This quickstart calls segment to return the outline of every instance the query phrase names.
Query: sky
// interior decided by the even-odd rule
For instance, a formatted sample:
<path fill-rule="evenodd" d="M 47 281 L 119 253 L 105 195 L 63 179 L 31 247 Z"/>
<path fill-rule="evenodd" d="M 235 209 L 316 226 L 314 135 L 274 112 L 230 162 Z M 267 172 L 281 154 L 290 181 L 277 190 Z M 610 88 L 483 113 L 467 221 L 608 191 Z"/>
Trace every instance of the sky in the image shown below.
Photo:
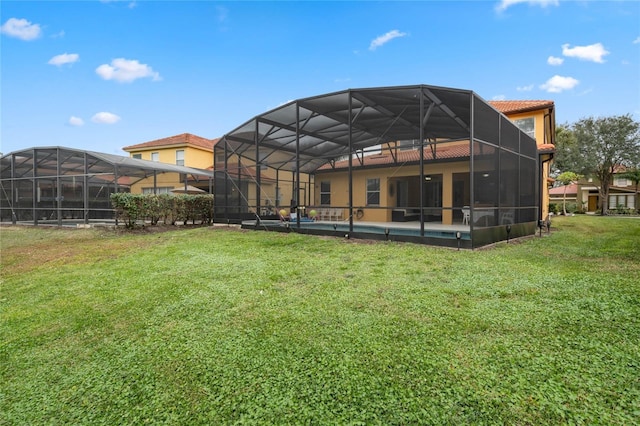
<path fill-rule="evenodd" d="M 554 100 L 557 124 L 572 123 L 584 118 L 629 114 L 640 121 L 640 1 L 498 0 L 488 1 L 303 1 L 216 2 L 212 1 L 1 1 L 0 6 L 0 152 L 6 153 L 38 146 L 60 146 L 126 155 L 122 147 L 184 133 L 213 138 L 224 135 L 257 115 L 296 99 L 355 88 L 422 84 L 472 90 L 486 100 Z"/>

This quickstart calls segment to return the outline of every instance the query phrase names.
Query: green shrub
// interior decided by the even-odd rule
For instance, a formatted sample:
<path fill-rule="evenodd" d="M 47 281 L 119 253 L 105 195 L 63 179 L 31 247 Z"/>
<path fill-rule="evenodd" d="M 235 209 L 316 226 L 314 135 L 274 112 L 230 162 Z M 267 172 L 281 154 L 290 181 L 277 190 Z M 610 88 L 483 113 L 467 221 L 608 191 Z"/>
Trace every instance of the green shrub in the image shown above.
<path fill-rule="evenodd" d="M 145 194 L 113 193 L 111 197 L 112 206 L 115 210 L 117 221 L 123 221 L 128 229 L 134 228 L 138 221 L 148 221 L 154 226 L 161 220 L 165 223 L 174 224 L 178 221 L 182 221 L 186 225 L 190 219 L 194 225 L 197 219 L 202 223 L 211 224 L 213 217 L 214 196 L 208 194 L 204 195 L 172 194 Z"/>
<path fill-rule="evenodd" d="M 577 212 L 577 204 L 575 203 L 566 203 L 566 211 L 568 214 L 572 214 Z"/>

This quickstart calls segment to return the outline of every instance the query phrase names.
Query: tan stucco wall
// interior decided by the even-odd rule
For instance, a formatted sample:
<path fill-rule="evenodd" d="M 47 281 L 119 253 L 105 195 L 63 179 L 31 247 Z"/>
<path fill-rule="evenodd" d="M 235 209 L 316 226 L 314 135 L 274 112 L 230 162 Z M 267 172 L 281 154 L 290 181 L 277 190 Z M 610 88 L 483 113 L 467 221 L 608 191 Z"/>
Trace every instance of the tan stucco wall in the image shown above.
<path fill-rule="evenodd" d="M 355 211 L 362 208 L 364 215 L 359 220 L 354 213 L 354 220 L 381 222 L 391 222 L 392 210 L 396 205 L 396 193 L 391 194 L 389 188 L 395 181 L 402 178 L 419 176 L 419 166 L 409 166 L 381 168 L 363 170 L 355 170 L 353 174 L 353 207 Z M 443 224 L 451 224 L 453 220 L 452 211 L 446 208 L 452 208 L 453 198 L 453 173 L 469 173 L 469 167 L 468 162 L 457 162 L 445 164 L 429 165 L 424 167 L 424 175 L 430 175 L 442 174 L 443 183 L 442 188 L 442 218 Z M 315 181 L 315 205 L 320 206 L 320 183 L 324 181 L 331 181 L 331 205 L 341 207 L 348 206 L 348 172 L 334 172 L 332 173 L 317 173 Z M 380 206 L 366 206 L 366 181 L 373 178 L 380 178 Z M 417 194 L 409 194 L 409 204 L 417 207 L 419 203 Z M 344 208 L 342 218 L 348 218 L 348 208 Z"/>
<path fill-rule="evenodd" d="M 151 160 L 151 154 L 154 152 L 158 152 L 159 156 L 159 162 L 170 164 L 176 164 L 176 151 L 181 150 L 185 150 L 184 159 L 184 165 L 188 167 L 206 169 L 212 166 L 213 160 L 213 153 L 204 149 L 199 149 L 195 147 L 183 145 L 183 146 L 162 147 L 140 150 L 129 151 L 132 158 L 136 154 L 140 154 L 142 160 Z"/>

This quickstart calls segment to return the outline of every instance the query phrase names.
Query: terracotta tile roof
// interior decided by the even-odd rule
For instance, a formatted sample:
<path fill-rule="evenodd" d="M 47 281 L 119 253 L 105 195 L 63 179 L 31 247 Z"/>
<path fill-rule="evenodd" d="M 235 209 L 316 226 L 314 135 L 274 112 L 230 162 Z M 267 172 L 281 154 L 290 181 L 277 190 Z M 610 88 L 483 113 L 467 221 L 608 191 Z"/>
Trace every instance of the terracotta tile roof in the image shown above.
<path fill-rule="evenodd" d="M 538 146 L 538 151 L 547 152 L 551 152 L 555 151 L 555 145 L 551 144 L 542 144 Z"/>
<path fill-rule="evenodd" d="M 255 180 L 257 176 L 256 171 L 254 167 L 248 167 L 242 164 L 240 169 L 235 165 L 228 168 L 228 172 L 229 176 L 233 178 L 238 176 L 239 173 L 241 179 L 246 179 Z M 261 182 L 275 182 L 275 179 L 265 175 L 264 173 L 260 173 Z M 224 172 L 225 170 L 224 163 L 218 163 L 215 167 L 215 172 Z M 213 171 L 213 167 L 208 167 L 207 170 Z"/>
<path fill-rule="evenodd" d="M 122 148 L 125 151 L 130 151 L 143 150 L 152 148 L 181 145 L 190 145 L 208 150 L 213 152 L 213 146 L 217 143 L 219 139 L 208 139 L 188 133 L 184 133 L 178 135 L 146 142 L 129 146 Z"/>
<path fill-rule="evenodd" d="M 420 155 L 419 150 L 412 150 L 402 151 L 398 150 L 395 158 L 390 154 L 378 154 L 365 156 L 361 166 L 360 159 L 353 159 L 354 167 L 380 166 L 387 165 L 407 163 L 417 163 L 420 159 Z M 464 145 L 450 146 L 445 146 L 437 147 L 435 158 L 437 160 L 463 158 L 469 158 L 469 144 Z M 319 171 L 348 168 L 348 160 L 344 160 L 335 163 L 335 167 L 331 167 L 331 165 L 327 164 L 319 168 Z M 433 161 L 434 157 L 430 148 L 424 148 L 424 161 Z"/>
<path fill-rule="evenodd" d="M 555 195 L 560 196 L 564 195 L 565 191 L 565 186 L 558 186 L 560 187 L 555 187 L 549 190 L 549 195 Z M 573 195 L 577 194 L 577 184 L 568 184 L 570 185 L 566 185 L 566 194 L 568 195 L 573 194 Z"/>
<path fill-rule="evenodd" d="M 554 106 L 554 102 L 550 100 L 506 100 L 502 101 L 489 101 L 488 103 L 504 114 L 509 114 L 532 111 L 552 107 Z"/>

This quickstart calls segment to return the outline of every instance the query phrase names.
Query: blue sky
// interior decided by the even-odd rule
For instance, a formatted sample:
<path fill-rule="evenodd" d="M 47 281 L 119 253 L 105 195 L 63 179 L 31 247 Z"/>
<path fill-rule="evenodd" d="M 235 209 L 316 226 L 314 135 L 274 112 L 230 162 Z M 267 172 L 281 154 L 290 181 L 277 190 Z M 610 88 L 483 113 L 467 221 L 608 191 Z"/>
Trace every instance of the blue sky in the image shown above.
<path fill-rule="evenodd" d="M 424 84 L 473 90 L 485 99 L 542 99 L 555 101 L 557 123 L 574 122 L 584 117 L 630 114 L 640 121 L 640 1 L 571 1 L 551 0 L 359 2 L 68 1 L 2 1 L 0 5 L 1 113 L 0 151 L 4 153 L 36 146 L 63 146 L 120 154 L 125 146 L 187 132 L 209 138 L 220 137 L 254 116 L 292 100 L 350 88 Z"/>

